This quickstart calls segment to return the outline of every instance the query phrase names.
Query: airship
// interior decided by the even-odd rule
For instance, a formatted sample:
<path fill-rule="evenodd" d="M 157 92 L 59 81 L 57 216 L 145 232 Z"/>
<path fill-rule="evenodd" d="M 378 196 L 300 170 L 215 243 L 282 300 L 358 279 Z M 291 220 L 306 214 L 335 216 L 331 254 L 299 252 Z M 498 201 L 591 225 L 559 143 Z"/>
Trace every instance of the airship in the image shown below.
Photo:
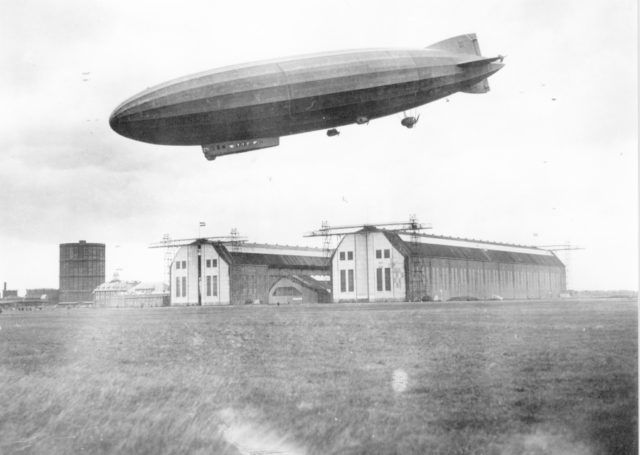
<path fill-rule="evenodd" d="M 482 57 L 476 34 L 465 34 L 442 41 L 421 49 L 379 49 L 349 50 L 307 55 L 223 67 L 173 80 L 150 88 L 125 101 L 114 110 L 109 120 L 111 128 L 122 136 L 144 142 L 164 145 L 201 146 L 206 159 L 279 145 L 280 137 L 325 129 L 329 137 L 339 136 L 338 127 L 353 124 L 368 124 L 370 120 L 410 110 L 458 92 L 478 94 L 489 91 L 488 78 L 503 67 L 503 56 Z M 413 128 L 420 118 L 405 115 L 401 122 L 402 127 Z"/>

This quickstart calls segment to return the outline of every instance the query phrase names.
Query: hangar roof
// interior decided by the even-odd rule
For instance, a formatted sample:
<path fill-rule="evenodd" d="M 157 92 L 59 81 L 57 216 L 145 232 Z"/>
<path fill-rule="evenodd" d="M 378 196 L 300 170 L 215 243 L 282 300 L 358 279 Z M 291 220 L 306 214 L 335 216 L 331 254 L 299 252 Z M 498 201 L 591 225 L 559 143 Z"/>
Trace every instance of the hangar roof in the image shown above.
<path fill-rule="evenodd" d="M 330 261 L 328 257 L 278 254 L 247 253 L 237 252 L 230 252 L 233 264 L 250 265 L 265 265 L 274 268 L 302 268 L 300 269 L 310 268 L 314 269 L 321 268 L 330 268 Z"/>
<path fill-rule="evenodd" d="M 253 244 L 247 244 L 234 247 L 218 242 L 210 242 L 216 251 L 224 261 L 231 265 L 261 265 L 274 268 L 315 269 L 324 268 L 328 270 L 330 267 L 330 258 L 326 257 L 322 249 L 281 245 Z"/>
<path fill-rule="evenodd" d="M 556 266 L 565 267 L 562 263 L 552 252 L 534 247 L 528 247 L 520 245 L 512 245 L 461 239 L 455 239 L 438 236 L 420 236 L 417 242 L 408 241 L 395 233 L 381 230 L 393 246 L 404 256 L 416 255 L 420 257 L 462 259 L 467 260 L 502 263 Z M 471 246 L 460 246 L 465 243 Z"/>

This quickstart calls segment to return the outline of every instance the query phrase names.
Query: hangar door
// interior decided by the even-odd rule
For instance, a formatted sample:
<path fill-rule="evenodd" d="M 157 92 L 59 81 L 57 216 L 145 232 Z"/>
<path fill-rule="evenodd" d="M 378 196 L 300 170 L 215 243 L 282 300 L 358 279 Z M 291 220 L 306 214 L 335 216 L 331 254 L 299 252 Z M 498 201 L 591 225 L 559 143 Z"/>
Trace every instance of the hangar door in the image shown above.
<path fill-rule="evenodd" d="M 269 299 L 269 304 L 281 304 L 302 303 L 303 297 L 301 290 L 293 286 L 276 286 L 270 294 Z"/>
<path fill-rule="evenodd" d="M 269 304 L 285 304 L 308 303 L 318 303 L 318 298 L 317 293 L 303 284 L 300 280 L 292 276 L 290 277 L 283 277 L 276 281 L 269 291 Z"/>

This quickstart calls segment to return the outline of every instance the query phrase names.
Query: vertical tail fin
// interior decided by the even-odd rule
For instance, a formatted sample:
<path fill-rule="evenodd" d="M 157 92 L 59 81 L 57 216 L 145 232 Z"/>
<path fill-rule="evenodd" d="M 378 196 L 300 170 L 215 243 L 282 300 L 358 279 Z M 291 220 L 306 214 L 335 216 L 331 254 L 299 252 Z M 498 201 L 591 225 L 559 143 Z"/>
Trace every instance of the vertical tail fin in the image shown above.
<path fill-rule="evenodd" d="M 436 49 L 458 54 L 467 54 L 480 56 L 481 54 L 477 37 L 475 33 L 456 36 L 436 43 L 426 47 L 430 49 Z"/>
<path fill-rule="evenodd" d="M 481 53 L 476 34 L 472 33 L 450 38 L 428 46 L 428 49 L 432 49 L 441 50 L 453 54 L 457 54 L 481 57 Z M 486 93 L 491 89 L 486 78 L 462 90 L 461 92 L 478 94 L 482 93 Z M 497 57 L 494 59 L 481 59 L 473 58 L 458 65 L 462 67 L 472 67 L 481 64 L 488 64 L 496 60 L 501 57 Z"/>

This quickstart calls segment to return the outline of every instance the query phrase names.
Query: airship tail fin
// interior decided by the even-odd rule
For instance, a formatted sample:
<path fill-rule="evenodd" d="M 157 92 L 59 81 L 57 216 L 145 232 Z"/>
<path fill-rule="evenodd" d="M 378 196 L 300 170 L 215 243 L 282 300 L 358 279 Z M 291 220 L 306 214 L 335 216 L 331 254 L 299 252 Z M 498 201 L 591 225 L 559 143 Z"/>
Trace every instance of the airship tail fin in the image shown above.
<path fill-rule="evenodd" d="M 433 44 L 427 47 L 430 49 L 435 49 L 458 54 L 467 54 L 480 56 L 481 54 L 477 38 L 475 33 L 456 36 Z"/>

